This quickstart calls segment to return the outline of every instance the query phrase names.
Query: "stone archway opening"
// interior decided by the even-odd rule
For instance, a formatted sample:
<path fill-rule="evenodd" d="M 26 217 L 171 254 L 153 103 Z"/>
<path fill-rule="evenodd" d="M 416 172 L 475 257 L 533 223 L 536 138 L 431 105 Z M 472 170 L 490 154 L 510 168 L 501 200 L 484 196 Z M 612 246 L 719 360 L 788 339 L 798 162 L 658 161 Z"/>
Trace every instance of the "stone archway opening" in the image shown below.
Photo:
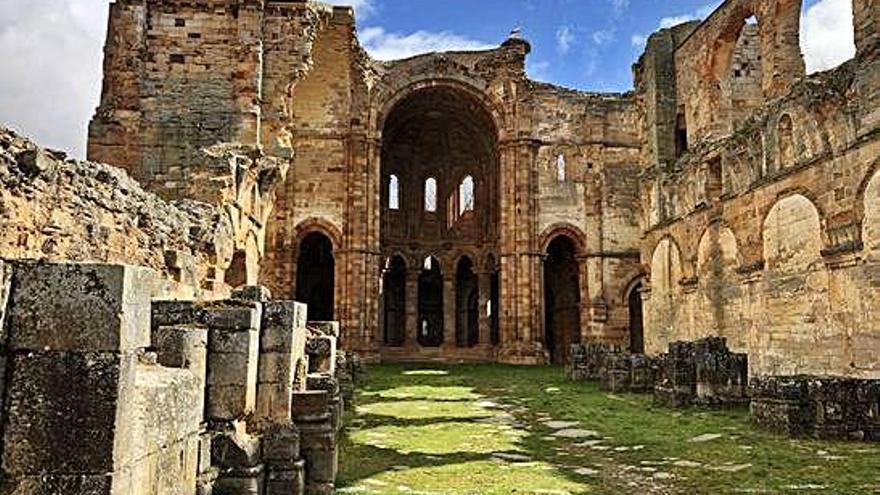
<path fill-rule="evenodd" d="M 418 344 L 424 347 L 440 347 L 444 341 L 444 323 L 443 274 L 439 263 L 433 256 L 425 259 L 418 283 Z"/>
<path fill-rule="evenodd" d="M 463 257 L 458 264 L 456 276 L 456 307 L 457 311 L 456 328 L 456 346 L 461 347 L 473 347 L 478 343 L 479 295 L 478 281 L 473 269 L 473 264 L 469 258 Z"/>
<path fill-rule="evenodd" d="M 329 237 L 320 232 L 311 232 L 303 237 L 300 243 L 297 261 L 296 284 L 296 300 L 308 305 L 308 314 L 310 321 L 334 321 L 335 283 L 335 262 L 332 242 Z"/>
<path fill-rule="evenodd" d="M 468 268 L 444 257 L 446 286 L 439 265 L 433 254 L 453 251 L 470 253 L 480 259 L 487 255 L 497 255 L 500 217 L 498 128 L 490 111 L 475 93 L 451 82 L 438 81 L 435 85 L 407 90 L 382 120 L 381 171 L 381 221 L 380 240 L 382 252 L 387 254 L 404 252 L 418 259 L 433 259 L 432 267 L 410 275 L 410 284 L 414 287 L 418 276 L 417 302 L 408 302 L 418 308 L 419 317 L 406 323 L 417 328 L 404 328 L 405 333 L 417 336 L 420 347 L 438 347 L 445 342 L 443 353 L 452 359 L 460 349 L 475 347 L 479 340 L 480 311 L 488 311 L 488 305 L 498 314 L 498 299 L 481 306 L 480 300 L 492 297 L 481 293 L 477 267 L 470 258 Z M 491 359 L 492 353 L 486 350 L 485 359 Z"/>
<path fill-rule="evenodd" d="M 545 344 L 552 364 L 563 364 L 567 358 L 571 344 L 580 342 L 580 276 L 578 262 L 576 257 L 577 249 L 575 243 L 568 237 L 561 235 L 548 244 L 544 266 L 544 308 Z"/>
<path fill-rule="evenodd" d="M 639 281 L 631 288 L 627 297 L 629 320 L 629 349 L 631 353 L 638 354 L 644 354 L 645 350 L 644 337 L 644 319 L 642 293 L 643 286 L 643 282 Z"/>
<path fill-rule="evenodd" d="M 405 331 L 406 315 L 406 286 L 407 270 L 405 261 L 399 256 L 394 256 L 389 262 L 383 278 L 384 306 L 384 345 L 392 347 L 399 347 L 405 345 L 406 335 Z"/>

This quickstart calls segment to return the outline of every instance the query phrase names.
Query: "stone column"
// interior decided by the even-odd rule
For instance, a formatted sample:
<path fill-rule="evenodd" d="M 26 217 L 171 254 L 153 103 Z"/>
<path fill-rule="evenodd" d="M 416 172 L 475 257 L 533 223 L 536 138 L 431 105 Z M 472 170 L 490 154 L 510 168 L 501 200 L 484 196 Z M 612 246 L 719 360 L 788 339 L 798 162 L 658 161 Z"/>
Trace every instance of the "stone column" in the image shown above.
<path fill-rule="evenodd" d="M 541 258 L 536 246 L 538 240 L 535 189 L 537 182 L 536 156 L 540 143 L 534 140 L 515 138 L 501 141 L 501 212 L 500 238 L 501 264 L 501 325 L 502 343 L 498 358 L 500 362 L 516 364 L 534 364 L 546 362 L 546 354 L 541 341 L 541 330 L 543 326 L 540 309 L 541 291 Z"/>
<path fill-rule="evenodd" d="M 408 269 L 406 273 L 405 315 L 405 338 L 404 347 L 413 348 L 418 346 L 418 332 L 419 328 L 418 319 L 418 286 L 420 271 L 413 269 Z"/>
<path fill-rule="evenodd" d="M 481 272 L 477 274 L 478 282 L 479 299 L 478 310 L 478 331 L 479 335 L 478 342 L 478 346 L 491 346 L 491 322 L 487 310 L 491 297 L 491 272 Z M 498 308 L 492 308 L 494 312 Z"/>
<path fill-rule="evenodd" d="M 444 273 L 443 278 L 443 302 L 444 324 L 444 339 L 441 347 L 445 349 L 452 349 L 456 347 L 456 289 L 456 279 L 455 274 Z"/>

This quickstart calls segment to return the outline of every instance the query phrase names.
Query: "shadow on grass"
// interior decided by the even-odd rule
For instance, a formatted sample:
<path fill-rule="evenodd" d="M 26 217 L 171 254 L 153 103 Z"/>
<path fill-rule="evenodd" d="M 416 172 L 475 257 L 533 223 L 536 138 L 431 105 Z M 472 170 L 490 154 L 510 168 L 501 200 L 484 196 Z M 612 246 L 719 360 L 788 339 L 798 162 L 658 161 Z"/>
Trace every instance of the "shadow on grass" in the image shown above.
<path fill-rule="evenodd" d="M 560 467 L 560 458 L 552 442 L 543 437 L 533 415 L 522 406 L 529 398 L 513 393 L 507 388 L 477 383 L 468 371 L 472 367 L 446 367 L 438 365 L 403 365 L 393 373 L 368 382 L 358 395 L 358 414 L 350 414 L 348 423 L 353 430 L 347 430 L 342 443 L 342 467 L 339 480 L 339 487 L 356 487 L 364 481 L 389 472 L 423 468 L 463 467 L 474 463 L 491 462 L 501 470 L 506 470 L 505 463 L 523 466 L 527 463 L 540 463 L 552 470 L 556 478 L 563 479 L 580 489 L 552 491 L 548 493 L 597 493 L 594 480 Z M 407 445 L 408 438 L 398 438 L 391 441 L 381 438 L 364 441 L 363 433 L 374 429 L 391 430 L 402 436 L 412 433 L 416 437 L 426 434 L 418 429 L 432 429 L 472 423 L 507 429 L 510 433 L 509 442 L 502 441 L 494 448 L 491 443 L 479 444 L 483 439 L 476 438 L 451 448 L 455 452 L 429 453 L 415 441 Z M 434 402 L 439 409 L 453 403 L 480 412 L 472 415 L 462 414 L 432 416 L 429 410 L 424 417 L 398 417 L 391 408 L 389 413 L 369 411 L 377 406 L 393 408 Z M 457 393 L 467 390 L 468 398 L 442 398 L 443 388 L 455 387 Z M 419 387 L 424 393 L 400 394 L 401 389 L 411 391 Z M 426 369 L 444 372 L 419 374 L 411 371 Z M 472 491 L 488 488 L 475 486 L 465 493 L 484 493 Z M 358 432 L 359 439 L 352 438 L 352 431 Z M 418 415 L 408 410 L 406 415 Z M 397 443 L 393 448 L 385 443 Z"/>

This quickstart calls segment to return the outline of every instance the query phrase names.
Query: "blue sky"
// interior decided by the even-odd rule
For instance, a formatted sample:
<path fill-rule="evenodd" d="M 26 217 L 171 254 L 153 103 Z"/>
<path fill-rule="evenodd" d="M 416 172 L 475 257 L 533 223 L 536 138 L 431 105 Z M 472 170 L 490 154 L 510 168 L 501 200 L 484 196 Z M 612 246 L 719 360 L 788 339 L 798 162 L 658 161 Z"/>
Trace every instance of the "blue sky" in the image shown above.
<path fill-rule="evenodd" d="M 631 65 L 641 53 L 645 37 L 661 27 L 707 16 L 720 0 L 328 0 L 335 4 L 355 5 L 362 45 L 377 59 L 393 59 L 429 51 L 488 48 L 504 42 L 512 28 L 519 25 L 534 47 L 527 66 L 531 78 L 579 89 L 597 91 L 625 91 L 632 87 Z M 77 158 L 84 156 L 88 122 L 99 102 L 103 48 L 109 0 L 4 0 L 0 15 L 0 58 L 4 64 L 0 76 L 0 122 L 50 147 L 67 151 Z M 851 0 L 806 0 L 802 20 L 802 48 L 809 71 L 830 68 L 853 56 Z"/>
<path fill-rule="evenodd" d="M 643 50 L 645 37 L 659 28 L 707 16 L 719 4 L 720 0 L 478 0 L 358 0 L 356 6 L 361 37 L 369 51 L 386 55 L 381 58 L 395 58 L 423 48 L 473 48 L 496 45 L 505 39 L 513 26 L 521 26 L 524 35 L 532 44 L 534 50 L 527 61 L 530 77 L 573 88 L 598 91 L 624 91 L 632 88 L 631 67 Z M 819 25 L 840 24 L 840 19 L 851 19 L 848 2 L 838 0 L 805 0 L 805 18 L 818 3 L 821 10 L 832 11 L 819 19 Z M 412 33 L 423 33 L 420 38 Z"/>

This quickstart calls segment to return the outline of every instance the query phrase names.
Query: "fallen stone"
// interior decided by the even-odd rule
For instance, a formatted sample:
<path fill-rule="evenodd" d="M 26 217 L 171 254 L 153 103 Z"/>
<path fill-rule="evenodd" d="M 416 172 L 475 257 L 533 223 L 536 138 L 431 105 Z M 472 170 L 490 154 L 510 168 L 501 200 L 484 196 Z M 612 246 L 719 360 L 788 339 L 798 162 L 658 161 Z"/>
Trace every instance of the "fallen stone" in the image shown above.
<path fill-rule="evenodd" d="M 711 433 L 707 433 L 709 434 L 704 434 L 690 439 L 689 442 L 694 443 L 703 443 L 723 438 L 724 434 Z"/>
<path fill-rule="evenodd" d="M 560 438 L 568 438 L 577 439 L 584 438 L 599 437 L 600 435 L 598 432 L 590 430 L 576 429 L 563 429 L 552 433 L 552 436 Z"/>
<path fill-rule="evenodd" d="M 542 423 L 543 425 L 551 429 L 558 430 L 573 428 L 579 425 L 581 423 L 574 421 L 547 421 Z"/>

